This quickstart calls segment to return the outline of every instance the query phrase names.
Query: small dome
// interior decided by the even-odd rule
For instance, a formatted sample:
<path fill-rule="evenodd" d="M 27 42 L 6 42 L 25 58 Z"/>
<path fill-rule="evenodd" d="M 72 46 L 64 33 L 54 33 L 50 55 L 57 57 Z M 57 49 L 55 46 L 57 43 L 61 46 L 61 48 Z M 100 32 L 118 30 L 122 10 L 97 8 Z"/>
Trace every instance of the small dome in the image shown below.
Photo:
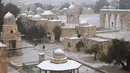
<path fill-rule="evenodd" d="M 4 17 L 4 24 L 15 24 L 16 20 L 15 16 L 11 13 L 9 11 Z"/>
<path fill-rule="evenodd" d="M 88 21 L 84 21 L 86 20 L 82 21 L 79 23 L 82 25 L 88 25 L 89 24 Z"/>
<path fill-rule="evenodd" d="M 105 6 L 103 8 L 107 9 L 109 7 Z"/>
<path fill-rule="evenodd" d="M 15 17 L 12 13 L 8 12 L 4 17 L 4 19 L 9 19 L 7 18 L 14 19 L 15 19 Z"/>
<path fill-rule="evenodd" d="M 43 18 L 39 15 L 35 15 L 31 18 L 36 19 L 41 19 Z"/>
<path fill-rule="evenodd" d="M 89 10 L 91 10 L 90 6 L 88 9 Z"/>
<path fill-rule="evenodd" d="M 41 14 L 44 15 L 52 15 L 54 14 L 50 11 L 48 10 L 46 11 L 45 11 Z"/>
<path fill-rule="evenodd" d="M 37 13 L 42 13 L 43 9 L 39 7 L 37 8 L 36 9 Z"/>
<path fill-rule="evenodd" d="M 70 5 L 68 9 L 69 12 L 79 12 L 79 10 L 78 6 L 74 5 Z"/>
<path fill-rule="evenodd" d="M 34 16 L 32 15 L 28 15 L 28 18 L 32 18 Z"/>
<path fill-rule="evenodd" d="M 67 10 L 67 8 L 63 8 L 63 10 Z"/>
<path fill-rule="evenodd" d="M 57 55 L 65 55 L 64 51 L 62 49 L 58 49 L 54 51 L 54 54 Z"/>
<path fill-rule="evenodd" d="M 69 9 L 73 9 L 75 6 L 74 5 L 70 5 L 69 8 Z"/>
<path fill-rule="evenodd" d="M 23 17 L 27 17 L 27 14 L 26 13 L 22 13 L 21 16 Z"/>

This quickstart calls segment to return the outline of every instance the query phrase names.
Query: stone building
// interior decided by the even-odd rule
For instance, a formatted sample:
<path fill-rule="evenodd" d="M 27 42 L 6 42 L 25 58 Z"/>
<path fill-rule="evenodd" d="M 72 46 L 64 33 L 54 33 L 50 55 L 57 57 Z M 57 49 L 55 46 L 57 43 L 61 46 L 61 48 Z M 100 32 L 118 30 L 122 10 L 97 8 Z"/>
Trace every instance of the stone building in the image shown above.
<path fill-rule="evenodd" d="M 1 43 L 0 44 L 0 73 L 8 73 L 8 51 L 7 46 Z"/>
<path fill-rule="evenodd" d="M 74 5 L 70 5 L 67 12 L 67 23 L 72 24 L 79 24 L 79 17 L 80 13 L 79 8 L 78 6 L 73 4 Z"/>
<path fill-rule="evenodd" d="M 82 14 L 86 15 L 86 14 L 90 15 L 88 14 L 94 14 L 94 10 L 89 7 L 90 8 L 85 8 L 84 6 L 82 13 Z"/>
<path fill-rule="evenodd" d="M 77 26 L 75 26 L 76 34 L 79 34 L 83 36 L 91 37 L 95 35 L 96 33 L 96 26 L 94 25 L 88 25 L 90 24 L 86 21 L 81 21 L 79 25 Z"/>
<path fill-rule="evenodd" d="M 108 50 L 108 47 L 110 43 L 110 39 L 105 39 L 97 37 L 89 37 L 91 38 L 87 38 L 86 42 L 87 48 L 85 49 L 91 49 L 93 45 L 94 47 L 95 44 L 99 44 L 97 45 L 101 48 L 101 52 L 105 54 L 107 54 Z"/>
<path fill-rule="evenodd" d="M 65 37 L 63 42 L 64 48 L 65 49 L 72 52 L 77 52 L 78 50 L 78 48 L 76 48 L 77 43 L 81 41 L 83 39 L 81 38 L 80 38 L 76 36 L 74 37 Z"/>
<path fill-rule="evenodd" d="M 1 38 L 4 44 L 8 46 L 9 49 L 13 48 L 17 48 L 15 49 L 20 48 L 21 44 L 21 33 L 18 31 L 16 23 L 16 19 L 13 14 L 12 15 L 9 11 L 4 17 L 4 23 L 1 36 L 3 38 Z M 20 50 L 16 51 L 15 50 L 16 55 L 22 55 L 22 51 Z M 9 53 L 10 51 L 10 55 L 13 54 L 13 52 L 12 54 L 10 50 Z"/>

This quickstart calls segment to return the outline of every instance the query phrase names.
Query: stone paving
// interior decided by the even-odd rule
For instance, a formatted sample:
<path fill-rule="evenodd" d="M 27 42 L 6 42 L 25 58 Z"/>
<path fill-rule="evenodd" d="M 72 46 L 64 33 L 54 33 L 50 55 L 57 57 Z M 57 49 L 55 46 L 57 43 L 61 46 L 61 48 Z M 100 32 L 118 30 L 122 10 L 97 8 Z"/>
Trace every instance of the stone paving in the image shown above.
<path fill-rule="evenodd" d="M 43 45 L 45 45 L 45 49 L 43 51 L 42 46 L 43 44 L 41 44 L 33 48 L 24 49 L 23 51 L 24 55 L 22 56 L 13 57 L 9 58 L 9 61 L 13 61 L 16 65 L 21 65 L 22 63 L 26 63 L 26 66 L 28 64 L 29 66 L 30 63 L 34 63 L 39 64 L 37 63 L 39 60 L 38 52 L 43 52 L 47 55 L 46 56 L 45 55 L 46 59 L 50 59 L 50 57 L 51 57 L 54 50 L 58 48 L 62 48 L 63 50 L 63 46 L 55 44 L 47 44 L 47 43 Z M 90 73 L 99 73 L 94 70 L 84 66 L 81 66 L 80 69 L 80 73 L 87 73 L 85 72 Z M 10 67 L 12 69 L 9 69 L 9 73 L 16 73 L 18 72 L 14 69 Z M 23 46 L 26 47 L 30 45 L 31 47 L 32 45 L 31 44 L 24 42 L 23 41 Z M 37 69 L 33 69 L 37 72 L 35 73 L 38 73 L 38 70 Z"/>

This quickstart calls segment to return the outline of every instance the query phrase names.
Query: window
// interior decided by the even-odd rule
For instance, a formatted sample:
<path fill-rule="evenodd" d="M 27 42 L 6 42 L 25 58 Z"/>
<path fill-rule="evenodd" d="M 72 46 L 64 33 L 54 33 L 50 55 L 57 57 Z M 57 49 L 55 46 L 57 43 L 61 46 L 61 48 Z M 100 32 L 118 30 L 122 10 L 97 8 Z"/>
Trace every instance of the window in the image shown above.
<path fill-rule="evenodd" d="M 10 33 L 13 33 L 13 30 L 11 30 Z"/>

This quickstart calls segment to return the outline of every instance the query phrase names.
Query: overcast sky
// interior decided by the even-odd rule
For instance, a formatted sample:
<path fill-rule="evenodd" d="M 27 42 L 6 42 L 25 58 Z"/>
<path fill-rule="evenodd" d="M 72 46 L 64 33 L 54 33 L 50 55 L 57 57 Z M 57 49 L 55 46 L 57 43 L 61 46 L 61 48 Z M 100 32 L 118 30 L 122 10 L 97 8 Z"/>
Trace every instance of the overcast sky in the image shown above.
<path fill-rule="evenodd" d="M 70 2 L 80 3 L 84 2 L 93 3 L 98 0 L 2 0 L 5 1 L 11 1 L 13 3 L 25 3 L 36 2 L 49 3 L 58 3 L 69 2 L 72 3 Z M 112 0 L 108 0 L 110 1 Z"/>

